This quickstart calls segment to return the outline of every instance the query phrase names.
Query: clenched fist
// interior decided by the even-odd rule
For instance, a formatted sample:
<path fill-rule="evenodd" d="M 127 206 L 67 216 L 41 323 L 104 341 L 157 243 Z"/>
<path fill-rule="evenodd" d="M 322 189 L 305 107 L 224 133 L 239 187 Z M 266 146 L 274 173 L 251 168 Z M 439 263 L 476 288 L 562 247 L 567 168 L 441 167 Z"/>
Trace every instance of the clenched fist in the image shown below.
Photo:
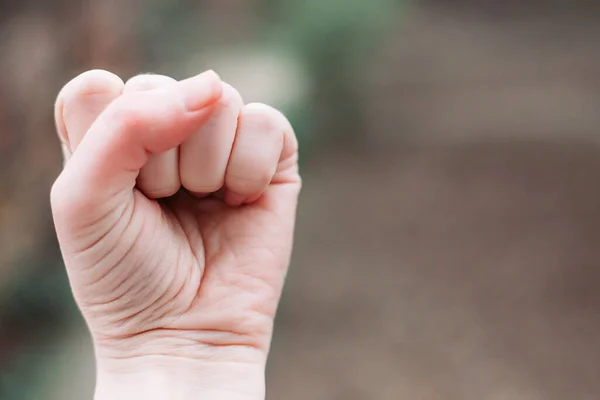
<path fill-rule="evenodd" d="M 297 201 L 301 184 L 297 162 L 297 142 L 290 124 L 281 113 L 263 104 L 244 104 L 238 92 L 210 71 L 179 82 L 165 76 L 143 74 L 126 82 L 107 71 L 90 71 L 77 77 L 63 88 L 56 103 L 56 122 L 66 161 L 64 168 L 52 188 L 51 201 L 55 225 L 74 296 L 92 334 L 97 362 L 96 400 L 162 399 L 265 399 L 264 371 L 272 333 L 273 322 L 290 258 Z"/>

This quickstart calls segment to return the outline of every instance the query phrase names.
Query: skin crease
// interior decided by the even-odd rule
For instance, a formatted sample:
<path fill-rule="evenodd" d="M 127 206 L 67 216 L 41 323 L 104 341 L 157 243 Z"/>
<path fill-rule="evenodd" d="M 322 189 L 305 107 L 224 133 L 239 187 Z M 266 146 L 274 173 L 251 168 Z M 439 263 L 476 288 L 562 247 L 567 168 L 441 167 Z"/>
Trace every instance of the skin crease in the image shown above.
<path fill-rule="evenodd" d="M 158 75 L 143 75 L 126 82 L 106 71 L 95 70 L 84 73 L 66 85 L 58 96 L 55 111 L 57 129 L 67 161 L 52 189 L 51 200 L 55 225 L 74 296 L 91 331 L 97 363 L 96 399 L 192 399 L 264 399 L 264 372 L 272 335 L 273 323 L 291 254 L 297 201 L 301 185 L 297 162 L 297 142 L 288 120 L 276 110 L 263 104 L 243 104 L 240 94 L 211 71 L 180 82 Z"/>

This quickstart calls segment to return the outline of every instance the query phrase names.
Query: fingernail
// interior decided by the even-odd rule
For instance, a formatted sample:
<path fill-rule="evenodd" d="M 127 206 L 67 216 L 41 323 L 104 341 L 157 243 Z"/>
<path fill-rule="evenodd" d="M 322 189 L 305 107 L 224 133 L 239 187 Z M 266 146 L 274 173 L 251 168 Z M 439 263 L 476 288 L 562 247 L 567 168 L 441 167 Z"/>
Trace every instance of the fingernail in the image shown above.
<path fill-rule="evenodd" d="M 184 80 L 180 82 L 180 87 L 183 93 L 185 105 L 186 109 L 191 112 L 200 110 L 215 103 L 220 98 L 222 91 L 222 86 L 220 78 L 214 71 L 210 70 L 194 77 Z"/>
<path fill-rule="evenodd" d="M 229 205 L 230 206 L 239 206 L 244 203 L 245 199 L 245 196 L 239 194 L 234 192 L 228 191 L 225 195 L 225 203 Z"/>

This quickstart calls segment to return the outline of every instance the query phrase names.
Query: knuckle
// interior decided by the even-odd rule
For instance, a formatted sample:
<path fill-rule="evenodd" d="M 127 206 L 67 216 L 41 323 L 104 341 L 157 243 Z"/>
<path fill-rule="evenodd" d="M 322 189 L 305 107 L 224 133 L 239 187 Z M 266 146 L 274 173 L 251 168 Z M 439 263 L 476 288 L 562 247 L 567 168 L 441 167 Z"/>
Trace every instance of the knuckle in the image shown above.
<path fill-rule="evenodd" d="M 245 106 L 245 110 L 248 114 L 252 115 L 256 115 L 263 118 L 270 120 L 274 124 L 280 125 L 284 125 L 288 122 L 286 116 L 279 110 L 269 105 L 262 103 L 250 103 Z"/>
<path fill-rule="evenodd" d="M 243 120 L 252 125 L 263 132 L 268 135 L 276 135 L 278 136 L 284 133 L 286 137 L 290 136 L 296 139 L 291 125 L 288 119 L 282 112 L 271 106 L 261 103 L 250 103 L 245 106 L 243 112 Z"/>
<path fill-rule="evenodd" d="M 280 113 L 272 107 L 261 103 L 252 103 L 245 106 L 243 112 L 243 119 L 244 123 L 249 124 L 258 130 L 266 134 L 278 133 L 281 129 Z"/>
<path fill-rule="evenodd" d="M 134 94 L 130 94 L 128 95 L 124 95 L 111 104 L 110 108 L 110 120 L 113 125 L 125 131 L 129 130 L 138 126 L 142 123 L 145 117 L 142 107 L 141 108 L 138 96 Z"/>
<path fill-rule="evenodd" d="M 122 91 L 124 84 L 120 77 L 114 74 L 104 70 L 91 70 L 81 74 L 65 85 L 59 94 L 58 98 L 64 101 L 75 98 L 91 95 L 108 93 L 107 94 L 119 93 Z"/>
<path fill-rule="evenodd" d="M 223 89 L 221 98 L 220 102 L 223 107 L 234 110 L 234 112 L 237 116 L 241 111 L 244 104 L 243 99 L 239 91 L 232 86 L 226 83 L 223 83 Z"/>
<path fill-rule="evenodd" d="M 280 136 L 283 132 L 284 148 L 284 154 L 291 155 L 295 154 L 298 150 L 299 146 L 298 140 L 291 124 L 286 116 L 280 111 L 268 105 L 260 103 L 250 103 L 244 107 L 244 119 L 250 119 L 251 123 L 258 127 L 267 134 Z"/>
<path fill-rule="evenodd" d="M 177 82 L 176 80 L 170 77 L 164 75 L 150 74 L 139 74 L 129 79 L 125 84 L 124 92 L 127 93 L 137 91 L 151 90 L 160 87 L 173 83 Z"/>
<path fill-rule="evenodd" d="M 75 103 L 79 102 L 83 97 L 97 95 L 116 96 L 121 93 L 124 84 L 122 80 L 116 75 L 104 70 L 90 70 L 79 75 L 63 86 L 56 98 L 54 108 L 54 112 L 55 120 L 60 139 L 64 142 L 68 141 L 64 119 L 65 110 L 68 110 Z"/>

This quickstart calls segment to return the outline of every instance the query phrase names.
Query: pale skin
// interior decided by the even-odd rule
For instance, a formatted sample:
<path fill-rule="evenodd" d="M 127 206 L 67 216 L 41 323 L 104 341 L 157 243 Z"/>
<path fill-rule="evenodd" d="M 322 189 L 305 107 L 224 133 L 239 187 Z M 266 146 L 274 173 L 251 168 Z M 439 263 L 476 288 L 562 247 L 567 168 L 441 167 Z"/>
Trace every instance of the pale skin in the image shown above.
<path fill-rule="evenodd" d="M 74 296 L 93 337 L 97 368 L 96 400 L 213 399 L 265 399 L 264 372 L 272 334 L 273 324 L 291 254 L 297 200 L 301 185 L 297 162 L 297 142 L 290 124 L 280 112 L 264 104 L 245 104 L 237 90 L 225 83 L 212 70 L 179 82 L 162 75 L 139 75 L 126 83 L 110 72 L 95 70 L 80 75 L 62 89 L 56 103 L 56 124 L 66 160 L 64 168 L 52 188 L 51 201 L 55 225 Z"/>

